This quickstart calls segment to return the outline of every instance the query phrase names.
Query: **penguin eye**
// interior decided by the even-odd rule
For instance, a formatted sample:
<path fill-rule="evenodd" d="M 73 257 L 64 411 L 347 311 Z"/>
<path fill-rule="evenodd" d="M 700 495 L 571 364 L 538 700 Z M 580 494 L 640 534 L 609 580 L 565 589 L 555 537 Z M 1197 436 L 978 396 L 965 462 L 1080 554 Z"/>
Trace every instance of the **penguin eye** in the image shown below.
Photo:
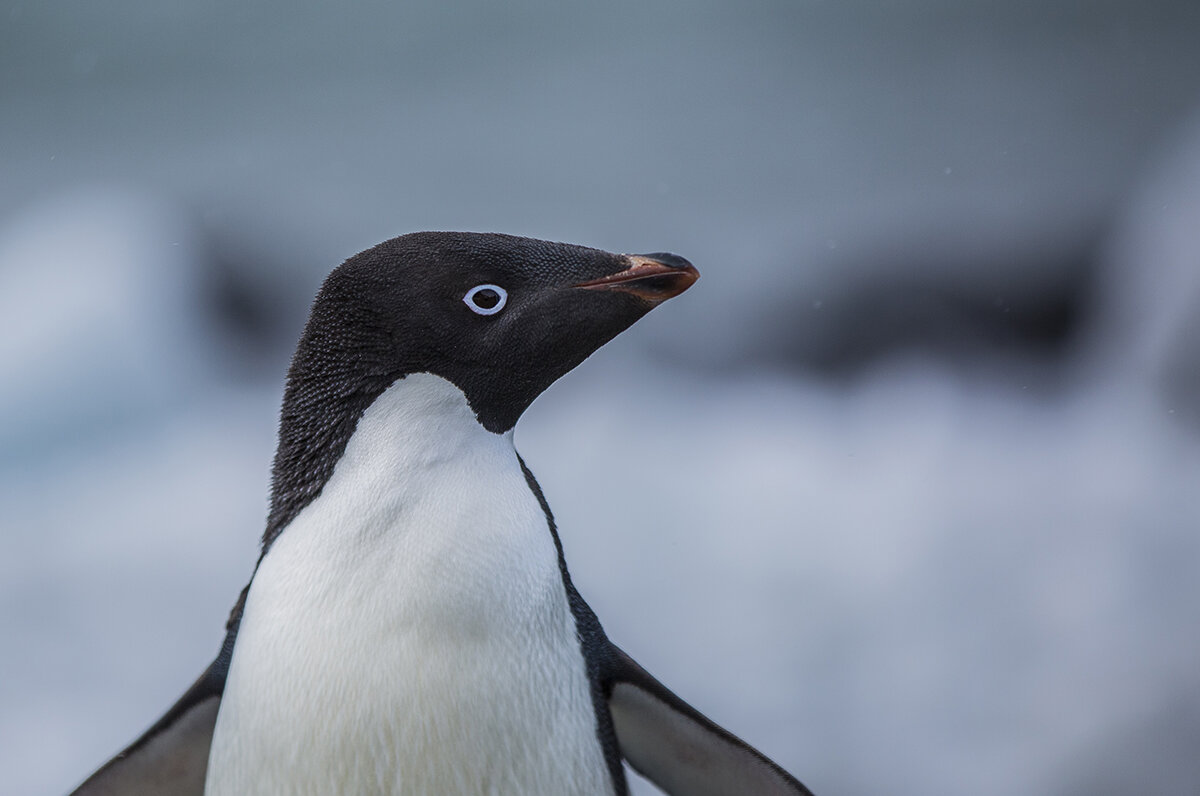
<path fill-rule="evenodd" d="M 492 315 L 502 311 L 507 301 L 507 292 L 502 288 L 493 284 L 483 284 L 473 288 L 466 293 L 463 300 L 471 310 L 481 315 Z"/>

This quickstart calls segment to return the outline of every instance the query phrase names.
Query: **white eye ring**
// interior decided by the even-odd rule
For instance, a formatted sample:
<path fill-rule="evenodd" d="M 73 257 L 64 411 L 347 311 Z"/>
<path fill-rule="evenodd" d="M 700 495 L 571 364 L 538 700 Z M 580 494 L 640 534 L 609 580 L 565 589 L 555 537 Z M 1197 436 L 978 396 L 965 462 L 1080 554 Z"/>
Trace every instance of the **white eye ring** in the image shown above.
<path fill-rule="evenodd" d="M 492 315 L 501 311 L 507 303 L 507 293 L 502 287 L 492 284 L 481 284 L 468 291 L 463 300 L 472 311 L 481 315 Z M 484 291 L 493 291 L 499 298 L 493 306 L 487 307 L 475 303 L 475 296 Z"/>

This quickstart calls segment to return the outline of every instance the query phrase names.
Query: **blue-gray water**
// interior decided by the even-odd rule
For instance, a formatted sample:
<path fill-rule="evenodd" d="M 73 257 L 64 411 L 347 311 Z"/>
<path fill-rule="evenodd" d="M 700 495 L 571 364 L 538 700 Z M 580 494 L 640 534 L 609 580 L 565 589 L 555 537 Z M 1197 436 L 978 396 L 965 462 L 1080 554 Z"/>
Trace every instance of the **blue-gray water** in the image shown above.
<path fill-rule="evenodd" d="M 61 794 L 139 732 L 185 688 L 216 651 L 225 614 L 252 567 L 263 517 L 278 395 L 291 346 L 320 277 L 343 258 L 384 238 L 419 229 L 499 230 L 629 251 L 673 250 L 694 260 L 704 277 L 688 294 L 656 311 L 539 399 L 516 433 L 556 512 L 574 577 L 614 638 L 683 696 L 787 766 L 818 793 L 1195 793 L 1200 767 L 1200 241 L 1200 7 L 1189 3 L 907 2 L 357 4 L 352 8 L 270 3 L 0 3 L 0 636 L 0 794 Z"/>

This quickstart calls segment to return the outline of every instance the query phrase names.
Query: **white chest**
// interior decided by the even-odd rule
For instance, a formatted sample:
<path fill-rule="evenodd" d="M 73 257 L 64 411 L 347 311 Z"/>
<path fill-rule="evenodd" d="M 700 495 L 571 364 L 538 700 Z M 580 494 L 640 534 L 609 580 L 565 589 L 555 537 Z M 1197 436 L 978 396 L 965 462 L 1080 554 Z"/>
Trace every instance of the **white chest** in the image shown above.
<path fill-rule="evenodd" d="M 215 730 L 206 790 L 208 796 L 259 794 L 609 794 L 612 787 L 597 737 L 588 681 L 545 516 L 526 484 L 509 435 L 493 435 L 478 425 L 460 390 L 439 377 L 421 373 L 398 381 L 368 408 L 321 495 L 302 511 L 275 542 L 256 574 L 248 597 Z"/>

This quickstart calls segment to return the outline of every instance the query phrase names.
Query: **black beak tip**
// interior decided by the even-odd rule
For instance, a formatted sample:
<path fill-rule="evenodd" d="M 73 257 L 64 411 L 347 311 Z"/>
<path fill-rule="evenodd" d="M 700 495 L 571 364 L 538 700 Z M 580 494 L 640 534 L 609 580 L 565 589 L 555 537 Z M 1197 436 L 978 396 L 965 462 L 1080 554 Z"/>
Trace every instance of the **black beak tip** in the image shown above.
<path fill-rule="evenodd" d="M 638 255 L 637 255 L 673 268 L 680 269 L 686 269 L 693 268 L 692 264 L 686 259 L 680 256 L 666 252 L 658 252 Z"/>

